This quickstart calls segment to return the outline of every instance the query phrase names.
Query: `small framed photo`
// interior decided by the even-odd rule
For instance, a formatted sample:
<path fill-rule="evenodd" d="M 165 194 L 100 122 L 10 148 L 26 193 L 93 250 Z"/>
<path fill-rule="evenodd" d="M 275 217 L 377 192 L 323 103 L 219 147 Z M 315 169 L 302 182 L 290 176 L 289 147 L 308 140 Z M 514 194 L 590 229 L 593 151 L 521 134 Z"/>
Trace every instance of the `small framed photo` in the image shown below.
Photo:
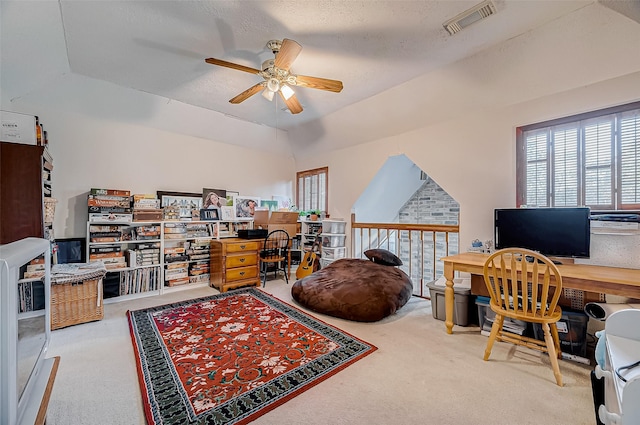
<path fill-rule="evenodd" d="M 227 190 L 226 193 L 226 198 L 227 202 L 226 205 L 229 206 L 233 206 L 233 198 L 237 196 L 239 196 L 239 192 Z"/>
<path fill-rule="evenodd" d="M 224 220 L 233 220 L 234 218 L 234 210 L 233 206 L 224 206 L 220 208 L 221 212 L 221 219 Z"/>
<path fill-rule="evenodd" d="M 262 199 L 260 202 L 260 207 L 270 211 L 277 211 L 279 207 L 278 205 L 278 201 L 276 200 L 266 200 Z"/>
<path fill-rule="evenodd" d="M 210 208 L 206 208 L 200 209 L 200 220 L 207 221 L 211 221 L 220 220 L 220 209 L 218 208 L 214 208 L 208 207 Z"/>
<path fill-rule="evenodd" d="M 235 216 L 237 218 L 251 218 L 254 216 L 256 207 L 260 206 L 260 197 L 252 196 L 246 196 L 235 196 L 233 199 L 233 204 Z"/>

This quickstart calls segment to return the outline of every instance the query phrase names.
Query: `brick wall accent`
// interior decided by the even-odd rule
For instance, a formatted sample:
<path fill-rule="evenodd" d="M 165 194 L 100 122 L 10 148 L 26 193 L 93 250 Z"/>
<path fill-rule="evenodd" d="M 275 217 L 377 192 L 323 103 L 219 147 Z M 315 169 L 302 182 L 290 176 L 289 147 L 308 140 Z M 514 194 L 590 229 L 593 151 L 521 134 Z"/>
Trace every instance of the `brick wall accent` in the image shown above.
<path fill-rule="evenodd" d="M 413 224 L 436 224 L 457 225 L 459 221 L 459 204 L 433 180 L 429 178 L 424 183 L 399 211 L 399 222 Z M 433 254 L 434 250 L 432 237 L 425 235 L 424 244 L 423 286 L 433 280 L 434 275 L 436 279 L 444 273 L 443 266 L 439 261 L 435 265 L 435 273 L 434 268 Z M 419 270 L 421 258 L 419 247 L 419 237 L 412 237 L 411 258 L 409 260 L 409 237 L 406 233 L 401 236 L 401 248 L 400 257 L 407 268 L 410 263 L 412 270 Z M 437 259 L 447 255 L 444 235 L 438 235 L 435 244 L 435 258 Z M 449 234 L 449 255 L 458 254 L 458 234 Z M 419 292 L 419 281 L 414 281 L 414 291 Z M 413 280 L 418 280 L 420 276 L 416 276 Z"/>

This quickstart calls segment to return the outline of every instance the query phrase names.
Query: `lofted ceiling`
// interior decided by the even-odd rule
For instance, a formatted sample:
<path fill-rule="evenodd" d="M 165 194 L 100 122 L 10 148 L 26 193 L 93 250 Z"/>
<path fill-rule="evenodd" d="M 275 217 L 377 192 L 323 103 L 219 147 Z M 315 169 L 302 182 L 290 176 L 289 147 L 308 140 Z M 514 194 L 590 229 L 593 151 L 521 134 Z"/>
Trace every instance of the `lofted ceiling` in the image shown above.
<path fill-rule="evenodd" d="M 522 0 L 493 0 L 497 13 L 451 36 L 443 27 L 442 23 L 480 2 L 461 0 L 390 1 L 327 0 L 303 1 L 266 0 L 258 1 L 90 1 L 51 0 L 23 2 L 3 0 L 2 77 L 2 95 L 11 102 L 52 82 L 56 75 L 74 74 L 108 82 L 127 89 L 155 95 L 250 122 L 283 129 L 290 129 L 314 121 L 406 82 L 514 38 L 597 2 L 593 0 L 532 1 Z M 212 57 L 255 68 L 274 55 L 265 45 L 270 39 L 293 38 L 303 49 L 291 67 L 293 73 L 340 80 L 345 85 L 341 93 L 298 87 L 293 87 L 305 111 L 296 115 L 289 114 L 281 101 L 270 102 L 258 94 L 237 105 L 229 103 L 230 99 L 262 80 L 260 76 L 205 63 L 204 58 Z M 599 4 L 640 22 L 639 1 L 630 0 L 600 0 Z M 37 19 L 37 26 L 25 23 Z"/>

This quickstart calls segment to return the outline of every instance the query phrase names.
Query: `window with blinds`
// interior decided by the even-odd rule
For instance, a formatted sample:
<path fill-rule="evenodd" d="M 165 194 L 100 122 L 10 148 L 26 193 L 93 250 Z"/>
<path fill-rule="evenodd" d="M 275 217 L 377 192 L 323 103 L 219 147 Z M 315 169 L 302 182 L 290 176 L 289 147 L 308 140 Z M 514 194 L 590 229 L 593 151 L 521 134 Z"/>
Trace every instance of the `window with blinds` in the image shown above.
<path fill-rule="evenodd" d="M 517 194 L 518 206 L 541 207 L 588 206 L 593 210 L 640 210 L 640 101 L 635 103 L 523 127 L 517 128 Z"/>
<path fill-rule="evenodd" d="M 317 210 L 326 212 L 328 209 L 327 194 L 328 196 L 328 167 L 325 167 L 316 169 L 303 171 L 297 173 L 297 199 L 296 203 L 301 211 Z"/>

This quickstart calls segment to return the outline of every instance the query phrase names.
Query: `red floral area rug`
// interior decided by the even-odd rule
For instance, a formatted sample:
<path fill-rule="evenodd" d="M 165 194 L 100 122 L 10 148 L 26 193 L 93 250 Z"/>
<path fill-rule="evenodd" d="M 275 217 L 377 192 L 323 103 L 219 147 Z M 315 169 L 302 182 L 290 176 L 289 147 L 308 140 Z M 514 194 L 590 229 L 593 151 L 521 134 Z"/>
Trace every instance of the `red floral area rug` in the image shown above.
<path fill-rule="evenodd" d="M 128 312 L 128 316 L 146 417 L 148 424 L 245 424 L 292 398 L 374 351 L 375 347 L 317 319 L 286 303 L 256 288 L 248 288 L 197 299 L 140 310 Z"/>

